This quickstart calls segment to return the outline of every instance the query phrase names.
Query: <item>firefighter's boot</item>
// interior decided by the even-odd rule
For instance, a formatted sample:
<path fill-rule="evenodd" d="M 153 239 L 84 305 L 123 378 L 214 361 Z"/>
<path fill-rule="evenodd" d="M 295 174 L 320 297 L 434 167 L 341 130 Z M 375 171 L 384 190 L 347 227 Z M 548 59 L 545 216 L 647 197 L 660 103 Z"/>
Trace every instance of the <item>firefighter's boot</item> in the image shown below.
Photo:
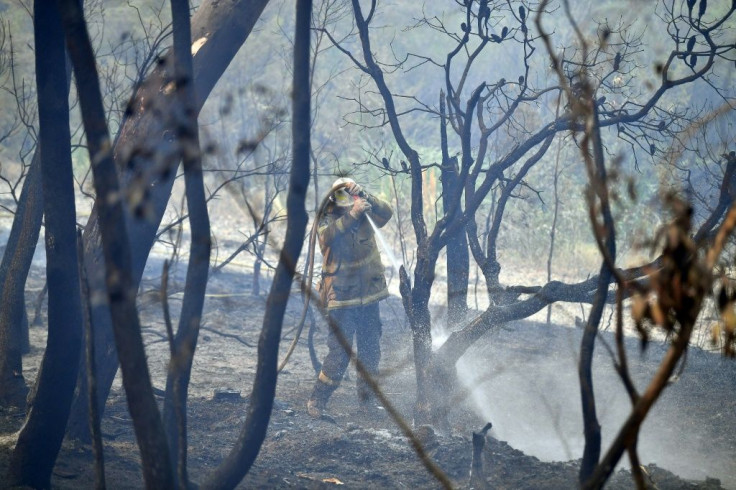
<path fill-rule="evenodd" d="M 321 372 L 319 377 L 315 384 L 311 395 L 307 403 L 307 413 L 314 418 L 321 418 L 324 413 L 328 399 L 336 387 L 333 381 Z"/>

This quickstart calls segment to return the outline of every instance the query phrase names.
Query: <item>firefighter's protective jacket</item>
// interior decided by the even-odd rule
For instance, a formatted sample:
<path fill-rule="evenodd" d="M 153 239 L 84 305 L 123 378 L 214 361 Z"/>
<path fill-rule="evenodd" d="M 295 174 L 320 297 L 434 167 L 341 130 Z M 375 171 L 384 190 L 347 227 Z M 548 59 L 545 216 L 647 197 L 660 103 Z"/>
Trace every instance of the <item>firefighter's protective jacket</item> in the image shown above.
<path fill-rule="evenodd" d="M 350 208 L 340 208 L 331 203 L 326 209 L 320 221 L 318 231 L 319 242 L 323 258 L 322 267 L 322 278 L 320 288 L 321 298 L 327 310 L 366 305 L 386 298 L 388 294 L 384 273 L 384 269 L 376 242 L 373 229 L 364 215 L 357 220 L 349 214 Z M 371 205 L 371 209 L 368 213 L 378 228 L 383 227 L 389 220 L 393 213 L 389 203 L 368 194 L 367 199 Z"/>

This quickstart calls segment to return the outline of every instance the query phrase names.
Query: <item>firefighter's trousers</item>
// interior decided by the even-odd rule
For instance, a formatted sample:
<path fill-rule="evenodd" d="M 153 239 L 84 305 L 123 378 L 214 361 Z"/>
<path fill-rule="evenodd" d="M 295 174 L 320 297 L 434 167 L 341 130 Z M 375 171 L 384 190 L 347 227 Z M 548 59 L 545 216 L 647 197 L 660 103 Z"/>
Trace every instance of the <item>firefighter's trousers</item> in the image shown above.
<path fill-rule="evenodd" d="M 323 362 L 322 368 L 312 394 L 312 398 L 324 404 L 340 383 L 350 360 L 350 355 L 355 337 L 357 359 L 371 376 L 375 377 L 378 373 L 378 368 L 381 355 L 380 340 L 382 329 L 379 313 L 379 306 L 376 302 L 369 305 L 336 309 L 329 312 L 329 331 L 327 343 L 329 351 Z M 373 397 L 373 392 L 359 373 L 357 381 L 358 398 L 361 403 L 368 403 Z M 346 345 L 341 342 L 341 337 Z"/>

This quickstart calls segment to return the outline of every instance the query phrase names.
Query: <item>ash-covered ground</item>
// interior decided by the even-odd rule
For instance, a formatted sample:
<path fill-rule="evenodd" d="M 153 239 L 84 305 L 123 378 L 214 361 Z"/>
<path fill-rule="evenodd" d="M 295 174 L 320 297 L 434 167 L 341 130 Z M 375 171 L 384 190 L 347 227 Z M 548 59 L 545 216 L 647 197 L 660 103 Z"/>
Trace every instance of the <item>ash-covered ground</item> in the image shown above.
<path fill-rule="evenodd" d="M 451 433 L 442 435 L 425 427 L 416 428 L 428 453 L 457 487 L 467 487 L 472 453 L 471 434 L 492 421 L 484 455 L 486 475 L 491 488 L 575 488 L 578 459 L 583 446 L 576 366 L 581 330 L 570 327 L 521 322 L 495 328 L 465 354 L 458 366 L 458 374 L 470 395 L 454 403 L 450 415 Z M 239 487 L 322 488 L 342 483 L 353 488 L 439 487 L 396 424 L 386 416 L 369 418 L 358 415 L 354 369 L 329 402 L 329 420 L 309 419 L 304 407 L 315 378 L 305 334 L 280 379 L 268 435 L 256 463 Z M 257 341 L 264 311 L 266 287 L 259 296 L 252 296 L 252 275 L 235 264 L 211 276 L 190 388 L 189 419 L 189 471 L 194 481 L 200 480 L 229 452 L 242 424 L 255 369 Z M 681 377 L 669 387 L 645 424 L 639 444 L 641 458 L 655 488 L 736 488 L 736 363 L 693 348 Z M 384 333 L 381 386 L 403 417 L 411 423 L 415 386 L 410 333 L 399 299 L 394 296 L 381 304 Z M 119 378 L 106 407 L 103 428 L 108 488 L 139 488 L 143 486 L 137 447 Z M 151 260 L 139 302 L 148 358 L 155 386 L 163 390 L 168 354 L 161 305 L 157 299 L 161 261 Z M 595 384 L 605 449 L 629 407 L 605 345 L 612 345 L 610 334 L 603 333 L 596 349 Z M 52 479 L 55 488 L 89 488 L 94 485 L 90 449 L 66 441 Z M 649 379 L 665 347 L 653 342 L 642 355 L 636 338 L 629 341 L 634 376 L 640 387 Z M 14 437 L 23 420 L 22 411 L 0 411 L 0 475 L 5 474 Z M 31 328 L 33 350 L 24 360 L 27 383 L 35 378 L 45 342 L 45 328 Z M 284 326 L 283 353 L 291 341 L 302 303 L 297 293 L 290 302 Z M 180 305 L 184 266 L 174 269 L 170 298 L 174 319 Z M 315 344 L 320 359 L 325 352 L 326 324 L 316 319 Z M 43 285 L 43 263 L 33 265 L 28 291 L 39 291 Z M 632 488 L 630 476 L 626 470 L 618 472 L 607 488 Z M 33 306 L 36 294 L 28 294 L 29 307 Z"/>

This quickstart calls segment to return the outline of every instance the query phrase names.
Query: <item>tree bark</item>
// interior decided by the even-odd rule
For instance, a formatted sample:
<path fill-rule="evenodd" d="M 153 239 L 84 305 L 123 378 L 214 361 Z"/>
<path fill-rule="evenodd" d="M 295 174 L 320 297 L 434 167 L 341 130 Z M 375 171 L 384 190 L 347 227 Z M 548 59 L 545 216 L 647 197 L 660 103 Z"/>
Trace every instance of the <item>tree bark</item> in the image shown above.
<path fill-rule="evenodd" d="M 131 275 L 131 253 L 123 213 L 122 197 L 112 154 L 112 147 L 107 128 L 94 55 L 80 5 L 74 0 L 58 0 L 66 40 L 74 71 L 93 174 L 104 258 L 107 292 L 106 299 L 109 304 L 116 344 L 121 364 L 123 383 L 128 400 L 128 405 L 141 455 L 144 479 L 148 488 L 173 488 L 173 478 L 165 436 L 152 389 L 135 302 L 136 290 Z M 77 339 L 77 347 L 82 343 Z"/>
<path fill-rule="evenodd" d="M 22 326 L 25 309 L 24 289 L 38 240 L 43 213 L 43 200 L 41 186 L 40 152 L 38 148 L 33 157 L 29 171 L 23 186 L 0 269 L 0 406 L 24 406 L 27 389 L 22 372 L 23 331 Z"/>
<path fill-rule="evenodd" d="M 97 403 L 97 396 L 94 354 L 94 334 L 90 320 L 90 299 L 88 283 L 83 264 L 80 264 L 80 288 L 82 301 L 84 333 L 84 356 L 86 363 L 86 371 L 85 375 L 88 385 L 88 394 L 89 426 L 92 439 L 92 448 L 95 470 L 95 489 L 102 490 L 106 489 L 104 462 L 104 453 L 102 440 L 101 425 Z M 77 236 L 77 252 L 79 261 L 84 256 L 82 235 L 80 229 Z"/>
<path fill-rule="evenodd" d="M 50 484 L 51 473 L 62 442 L 74 390 L 82 338 L 82 321 L 76 239 L 75 187 L 72 168 L 68 97 L 64 43 L 64 34 L 56 6 L 40 0 L 34 3 L 34 24 L 42 181 L 44 201 L 46 254 L 47 262 L 46 268 L 49 294 L 48 317 L 48 340 L 35 389 L 35 397 L 12 456 L 9 473 L 10 485 L 27 485 L 36 488 L 47 488 Z"/>
<path fill-rule="evenodd" d="M 195 40 L 207 39 L 193 57 L 195 109 L 197 113 L 236 53 L 250 34 L 269 0 L 220 2 L 215 0 L 202 4 L 192 19 L 192 35 Z M 129 107 L 132 112 L 121 127 L 114 149 L 114 159 L 121 172 L 123 186 L 143 177 L 147 169 L 153 166 L 153 152 L 171 151 L 164 127 L 159 115 L 167 112 L 171 98 L 164 97 L 164 87 L 171 77 L 165 73 L 166 63 L 161 63 L 138 89 Z M 132 220 L 129 214 L 126 218 L 131 235 L 132 275 L 136 288 L 140 281 L 148 254 L 155 240 L 156 234 L 170 195 L 174 175 L 174 171 L 157 176 L 149 175 L 147 181 L 137 183 L 147 189 L 147 205 L 145 219 Z M 98 402 L 101 415 L 119 364 L 114 345 L 109 310 L 104 304 L 93 305 L 92 322 L 95 331 L 98 380 Z M 104 289 L 104 278 L 100 275 L 102 259 L 100 232 L 98 219 L 99 207 L 95 205 L 85 230 L 85 262 L 93 297 Z M 69 433 L 70 437 L 90 441 L 87 423 L 86 382 L 80 378 L 78 393 L 74 404 Z M 156 101 L 157 107 L 143 101 Z"/>
<path fill-rule="evenodd" d="M 174 68 L 178 105 L 173 113 L 169 115 L 171 127 L 177 134 L 179 154 L 183 162 L 191 237 L 190 254 L 179 326 L 172 347 L 172 357 L 169 365 L 164 403 L 164 421 L 173 465 L 177 470 L 177 479 L 179 487 L 185 490 L 188 486 L 187 463 L 187 393 L 200 325 L 207 281 L 211 248 L 210 227 L 203 180 L 197 118 L 197 111 L 194 106 L 193 74 L 191 48 L 192 42 L 188 0 L 171 0 L 172 18 L 174 41 Z"/>
<path fill-rule="evenodd" d="M 277 377 L 278 350 L 284 315 L 305 234 L 308 219 L 305 205 L 310 176 L 310 129 L 311 119 L 310 102 L 311 92 L 309 71 L 310 61 L 310 32 L 312 4 L 311 0 L 297 0 L 294 45 L 293 102 L 292 132 L 294 160 L 292 164 L 287 205 L 287 229 L 285 239 L 268 298 L 258 350 L 258 364 L 245 422 L 235 446 L 223 462 L 200 488 L 205 489 L 234 488 L 248 472 L 256 458 L 266 434 L 274 399 Z"/>
<path fill-rule="evenodd" d="M 451 378 L 439 376 L 434 369 L 438 366 L 434 361 L 432 349 L 431 324 L 431 317 L 428 306 L 429 298 L 429 289 L 417 284 L 417 280 L 411 292 L 412 302 L 411 312 L 409 316 L 412 333 L 415 373 L 417 384 L 417 394 L 413 413 L 415 425 L 429 424 L 439 429 L 445 426 L 442 416 L 447 414 L 445 410 L 439 411 L 444 395 L 439 398 L 435 395 L 442 391 L 446 383 L 434 384 L 435 380 L 441 382 L 447 381 Z"/>
<path fill-rule="evenodd" d="M 592 366 L 595 343 L 612 276 L 612 269 L 609 260 L 615 260 L 616 251 L 614 222 L 608 197 L 607 178 L 596 100 L 591 96 L 589 102 L 592 106 L 589 117 L 592 121 L 588 126 L 591 132 L 584 136 L 592 149 L 592 162 L 588 162 L 591 193 L 589 204 L 594 235 L 604 233 L 601 242 L 605 243 L 605 250 L 600 251 L 608 256 L 603 260 L 598 278 L 598 287 L 590 314 L 582 336 L 578 372 L 580 384 L 585 444 L 579 474 L 581 484 L 590 477 L 599 460 L 601 448 L 601 429 L 597 416 L 592 371 Z M 602 232 L 598 223 L 598 218 L 592 210 L 597 208 L 596 201 L 599 201 L 604 226 Z M 583 145 L 583 151 L 589 151 L 587 145 Z"/>
<path fill-rule="evenodd" d="M 468 243 L 465 226 L 461 226 L 447 241 L 446 256 L 447 278 L 447 325 L 450 329 L 465 322 L 468 308 L 467 299 L 469 279 L 469 256 Z M 445 98 L 443 92 L 440 97 L 441 126 L 440 124 L 442 158 L 441 173 L 443 210 L 445 214 L 451 212 L 452 206 L 451 197 L 457 192 L 458 186 L 462 185 L 458 178 L 459 171 L 456 158 L 450 158 L 448 149 L 445 110 Z M 450 221 L 458 220 L 462 218 L 458 208 Z"/>

